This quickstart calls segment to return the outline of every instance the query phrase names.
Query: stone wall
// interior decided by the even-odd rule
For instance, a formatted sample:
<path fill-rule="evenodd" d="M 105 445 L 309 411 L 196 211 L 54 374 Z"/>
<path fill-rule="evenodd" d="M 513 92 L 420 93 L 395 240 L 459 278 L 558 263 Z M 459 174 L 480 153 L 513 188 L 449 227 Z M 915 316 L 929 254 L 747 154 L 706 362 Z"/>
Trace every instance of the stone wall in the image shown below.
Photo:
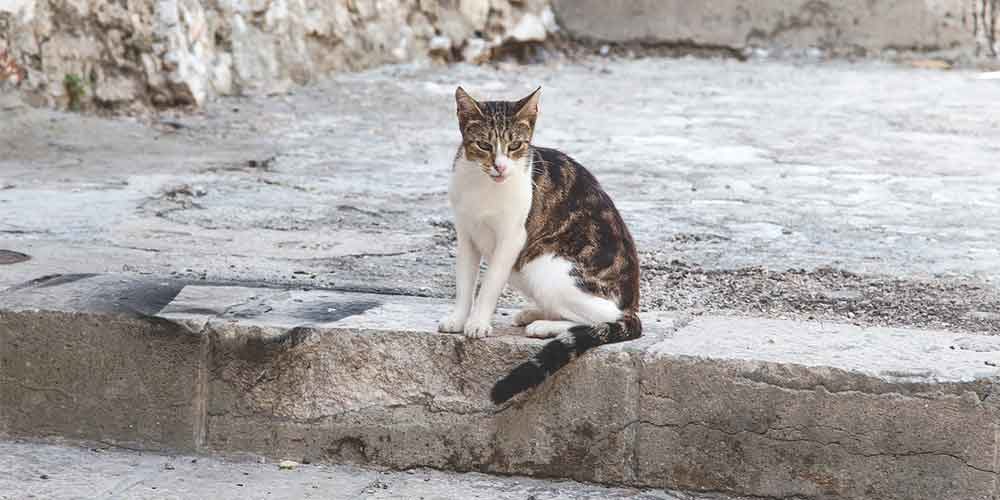
<path fill-rule="evenodd" d="M 331 72 L 360 69 L 381 64 L 431 59 L 480 61 L 489 57 L 491 49 L 509 41 L 528 42 L 544 40 L 556 27 L 547 0 L 0 0 L 0 51 L 6 49 L 29 74 L 20 86 L 36 105 L 122 110 L 195 105 L 215 95 L 281 92 Z"/>
<path fill-rule="evenodd" d="M 614 2 L 603 0 L 552 0 L 559 24 L 574 37 L 611 42 L 635 42 L 717 47 L 739 50 L 760 47 L 801 49 L 814 47 L 833 53 L 870 54 L 889 49 L 899 51 L 976 51 L 995 54 L 998 0 L 851 0 L 835 1 L 813 0 L 712 0 L 700 2 L 681 0 L 625 0 Z"/>

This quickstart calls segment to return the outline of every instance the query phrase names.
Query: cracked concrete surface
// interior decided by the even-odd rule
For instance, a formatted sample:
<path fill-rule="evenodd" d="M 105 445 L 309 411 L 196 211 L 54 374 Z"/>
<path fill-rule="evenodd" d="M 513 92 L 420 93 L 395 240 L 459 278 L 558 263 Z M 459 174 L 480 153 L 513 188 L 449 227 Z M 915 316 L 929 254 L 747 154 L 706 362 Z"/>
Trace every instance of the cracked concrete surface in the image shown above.
<path fill-rule="evenodd" d="M 999 492 L 1000 416 L 996 399 L 1000 280 L 1000 87 L 970 71 L 924 71 L 876 63 L 589 59 L 574 64 L 481 68 L 393 67 L 336 78 L 286 95 L 218 100 L 195 114 L 164 117 L 152 124 L 62 114 L 0 101 L 0 249 L 31 256 L 0 267 L 0 435 L 66 435 L 157 449 L 248 452 L 329 462 L 566 477 L 579 480 L 786 498 L 993 499 Z M 590 353 L 508 407 L 493 408 L 484 397 L 493 381 L 537 349 L 538 341 L 509 336 L 477 342 L 431 333 L 452 292 L 453 232 L 444 199 L 449 160 L 458 140 L 451 93 L 458 82 L 477 95 L 512 97 L 541 82 L 544 89 L 538 143 L 562 148 L 593 170 L 615 199 L 642 249 L 645 338 Z M 520 298 L 508 293 L 497 321 L 507 323 Z"/>
<path fill-rule="evenodd" d="M 643 308 L 844 321 L 865 325 L 914 326 L 984 333 L 1000 332 L 1000 249 L 1000 171 L 994 166 L 1000 154 L 1000 87 L 970 71 L 927 71 L 876 63 L 702 60 L 642 60 L 586 59 L 581 62 L 526 66 L 425 68 L 410 65 L 334 77 L 328 82 L 270 98 L 222 98 L 196 114 L 168 117 L 149 126 L 125 120 L 110 121 L 33 109 L 7 102 L 0 131 L 0 248 L 27 253 L 32 260 L 2 268 L 0 287 L 55 273 L 104 272 L 371 291 L 440 297 L 452 294 L 452 236 L 445 199 L 448 164 L 458 139 L 451 94 L 459 82 L 481 97 L 512 97 L 540 83 L 544 89 L 537 143 L 564 149 L 594 171 L 616 200 L 638 241 L 644 266 Z"/>

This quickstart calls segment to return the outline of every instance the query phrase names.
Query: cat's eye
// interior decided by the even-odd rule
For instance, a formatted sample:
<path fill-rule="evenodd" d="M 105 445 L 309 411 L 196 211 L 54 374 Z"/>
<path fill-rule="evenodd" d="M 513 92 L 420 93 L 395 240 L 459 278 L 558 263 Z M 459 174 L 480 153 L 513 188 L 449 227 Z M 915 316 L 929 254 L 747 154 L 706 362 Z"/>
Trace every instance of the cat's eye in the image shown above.
<path fill-rule="evenodd" d="M 516 151 L 522 148 L 523 144 L 524 143 L 520 141 L 516 141 L 511 143 L 510 142 L 509 147 L 508 146 L 509 151 Z"/>
<path fill-rule="evenodd" d="M 489 143 L 480 141 L 475 143 L 478 148 L 484 151 L 489 152 L 492 150 L 492 146 Z"/>

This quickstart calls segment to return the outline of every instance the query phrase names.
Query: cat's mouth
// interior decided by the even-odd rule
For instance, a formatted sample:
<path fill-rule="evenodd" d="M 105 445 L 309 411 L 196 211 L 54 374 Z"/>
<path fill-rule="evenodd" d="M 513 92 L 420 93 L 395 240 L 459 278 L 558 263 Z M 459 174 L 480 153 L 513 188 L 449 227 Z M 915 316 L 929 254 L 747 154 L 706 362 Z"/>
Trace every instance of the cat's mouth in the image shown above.
<path fill-rule="evenodd" d="M 506 174 L 501 174 L 493 169 L 491 169 L 485 172 L 490 178 L 492 180 L 496 183 L 500 184 L 506 181 L 510 176 Z"/>

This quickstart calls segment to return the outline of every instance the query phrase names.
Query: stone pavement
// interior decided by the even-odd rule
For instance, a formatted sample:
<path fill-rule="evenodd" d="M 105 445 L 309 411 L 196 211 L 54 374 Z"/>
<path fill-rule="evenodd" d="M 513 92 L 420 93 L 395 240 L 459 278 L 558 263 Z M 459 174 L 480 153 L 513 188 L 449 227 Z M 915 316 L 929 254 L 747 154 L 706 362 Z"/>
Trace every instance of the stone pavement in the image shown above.
<path fill-rule="evenodd" d="M 839 320 L 876 325 L 925 327 L 987 333 L 999 332 L 1000 228 L 1000 81 L 979 79 L 976 72 L 920 70 L 874 62 L 679 60 L 595 58 L 576 63 L 498 67 L 394 67 L 334 77 L 330 81 L 272 97 L 223 99 L 194 114 L 163 118 L 152 126 L 5 105 L 0 139 L 0 248 L 30 254 L 33 260 L 1 268 L 0 289 L 51 273 L 105 272 L 372 291 L 440 297 L 452 295 L 453 238 L 445 198 L 449 161 L 458 140 L 452 93 L 459 83 L 481 98 L 511 98 L 543 85 L 537 143 L 564 149 L 594 171 L 618 204 L 637 238 L 644 266 L 643 308 Z"/>
<path fill-rule="evenodd" d="M 869 62 L 598 59 L 560 65 L 428 68 L 408 65 L 343 76 L 280 96 L 222 99 L 193 114 L 160 117 L 152 124 L 31 109 L 0 97 L 0 250 L 27 254 L 0 253 L 0 436 L 95 438 L 142 449 L 255 454 L 406 469 L 417 466 L 786 498 L 991 499 L 997 495 L 1000 448 L 996 333 L 1000 332 L 1000 85 L 971 71 L 927 71 Z M 538 143 L 562 148 L 592 169 L 615 199 L 641 248 L 646 336 L 638 342 L 598 348 L 509 406 L 494 409 L 484 397 L 496 379 L 539 347 L 539 342 L 509 336 L 477 341 L 432 332 L 452 293 L 453 233 L 444 199 L 449 160 L 458 140 L 451 92 L 459 82 L 476 96 L 515 97 L 541 83 L 543 92 Z M 521 299 L 508 293 L 501 304 L 509 312 Z"/>
<path fill-rule="evenodd" d="M 183 499 L 242 500 L 581 500 L 739 500 L 719 495 L 691 495 L 663 491 L 603 487 L 562 480 L 542 480 L 520 477 L 500 477 L 474 473 L 458 474 L 425 469 L 413 469 L 400 472 L 380 471 L 352 466 L 313 464 L 300 464 L 289 470 L 280 470 L 277 462 L 247 457 L 222 458 L 137 452 L 100 443 L 78 444 L 55 444 L 0 440 L 0 500 L 77 500 L 179 500 Z"/>

